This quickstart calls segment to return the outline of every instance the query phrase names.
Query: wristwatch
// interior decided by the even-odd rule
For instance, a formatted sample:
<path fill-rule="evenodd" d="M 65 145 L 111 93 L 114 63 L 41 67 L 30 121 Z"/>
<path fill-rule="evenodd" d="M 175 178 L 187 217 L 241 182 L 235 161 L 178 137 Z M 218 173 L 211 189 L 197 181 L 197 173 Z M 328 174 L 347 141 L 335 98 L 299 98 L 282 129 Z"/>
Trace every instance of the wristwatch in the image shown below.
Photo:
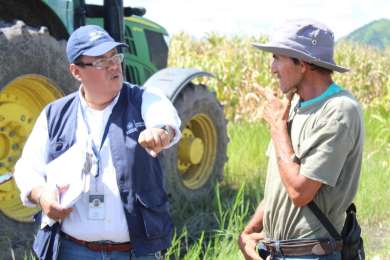
<path fill-rule="evenodd" d="M 161 127 L 160 128 L 167 132 L 168 136 L 170 137 L 170 141 L 172 140 L 175 135 L 175 132 L 173 128 L 167 125 L 164 125 Z"/>

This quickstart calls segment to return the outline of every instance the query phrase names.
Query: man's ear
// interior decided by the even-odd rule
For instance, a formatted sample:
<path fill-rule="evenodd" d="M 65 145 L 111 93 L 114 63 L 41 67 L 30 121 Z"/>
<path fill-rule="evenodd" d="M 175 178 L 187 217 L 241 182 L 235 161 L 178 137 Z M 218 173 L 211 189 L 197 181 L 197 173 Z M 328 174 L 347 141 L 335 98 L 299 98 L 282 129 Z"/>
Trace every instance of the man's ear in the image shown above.
<path fill-rule="evenodd" d="M 69 70 L 73 77 L 80 82 L 82 81 L 82 76 L 81 78 L 80 70 L 78 66 L 72 63 L 72 64 L 69 65 Z"/>
<path fill-rule="evenodd" d="M 302 74 L 303 73 L 309 70 L 310 70 L 310 64 L 307 63 L 301 60 L 300 59 L 300 63 L 299 63 Z"/>

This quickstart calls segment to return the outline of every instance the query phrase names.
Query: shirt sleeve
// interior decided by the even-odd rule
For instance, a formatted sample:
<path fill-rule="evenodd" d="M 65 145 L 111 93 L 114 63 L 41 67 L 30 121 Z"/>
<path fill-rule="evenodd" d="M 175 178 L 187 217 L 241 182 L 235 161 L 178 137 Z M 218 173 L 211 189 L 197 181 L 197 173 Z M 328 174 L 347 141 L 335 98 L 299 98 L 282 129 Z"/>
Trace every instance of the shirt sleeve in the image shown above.
<path fill-rule="evenodd" d="M 339 176 L 345 163 L 347 157 L 353 146 L 353 139 L 351 136 L 351 132 L 345 123 L 338 120 L 329 120 L 317 127 L 317 130 L 308 138 L 300 144 L 302 151 L 300 173 L 301 174 L 309 178 L 334 187 L 336 184 Z"/>
<path fill-rule="evenodd" d="M 175 131 L 175 135 L 173 139 L 169 145 L 165 149 L 169 148 L 175 144 L 179 141 L 181 137 L 181 133 L 180 129 L 181 121 L 179 117 L 175 108 L 168 98 L 163 95 L 158 89 L 146 89 L 143 94 L 142 99 L 141 113 L 144 120 L 146 128 L 157 127 L 161 127 L 165 125 L 172 127 Z"/>
<path fill-rule="evenodd" d="M 33 188 L 38 186 L 42 186 L 46 184 L 45 171 L 45 167 L 47 160 L 47 150 L 49 141 L 47 123 L 45 110 L 43 110 L 37 119 L 32 131 L 27 140 L 23 149 L 22 155 L 15 165 L 14 177 L 17 185 L 20 191 L 21 200 L 25 206 L 36 206 L 27 198 Z"/>

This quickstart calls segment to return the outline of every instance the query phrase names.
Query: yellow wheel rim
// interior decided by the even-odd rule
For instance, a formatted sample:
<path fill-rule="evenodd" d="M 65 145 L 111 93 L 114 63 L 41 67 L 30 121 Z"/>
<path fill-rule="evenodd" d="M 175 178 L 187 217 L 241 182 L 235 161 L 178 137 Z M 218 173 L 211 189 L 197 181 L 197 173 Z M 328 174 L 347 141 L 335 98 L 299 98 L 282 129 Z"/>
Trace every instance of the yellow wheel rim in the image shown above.
<path fill-rule="evenodd" d="M 179 144 L 178 151 L 177 166 L 183 183 L 187 188 L 195 190 L 201 188 L 209 179 L 212 174 L 217 150 L 217 132 L 213 123 L 207 114 L 197 114 L 188 122 L 182 133 L 182 138 Z"/>
<path fill-rule="evenodd" d="M 20 156 L 25 142 L 33 127 L 35 121 L 39 114 L 46 104 L 64 95 L 55 84 L 45 77 L 38 75 L 25 75 L 17 78 L 7 85 L 3 89 L 0 93 L 0 211 L 7 216 L 15 220 L 23 222 L 28 222 L 32 220 L 32 216 L 39 210 L 36 208 L 29 208 L 23 207 L 19 197 L 19 192 L 12 177 L 13 168 L 17 160 Z"/>

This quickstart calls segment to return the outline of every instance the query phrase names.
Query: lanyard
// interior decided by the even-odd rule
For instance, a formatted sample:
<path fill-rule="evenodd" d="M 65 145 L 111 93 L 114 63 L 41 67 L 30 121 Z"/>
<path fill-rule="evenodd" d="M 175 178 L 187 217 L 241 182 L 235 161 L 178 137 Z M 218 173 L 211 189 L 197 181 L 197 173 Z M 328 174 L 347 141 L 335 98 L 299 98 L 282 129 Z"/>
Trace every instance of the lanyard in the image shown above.
<path fill-rule="evenodd" d="M 85 111 L 81 103 L 80 104 L 80 108 L 83 120 L 87 128 L 88 134 L 91 144 L 92 150 L 97 160 L 97 172 L 95 176 L 96 179 L 99 175 L 101 170 L 101 161 L 100 152 L 107 136 L 111 120 L 111 115 L 109 118 L 106 124 L 103 135 L 100 145 L 99 150 L 93 140 L 91 132 L 91 129 L 88 123 L 86 116 Z"/>

